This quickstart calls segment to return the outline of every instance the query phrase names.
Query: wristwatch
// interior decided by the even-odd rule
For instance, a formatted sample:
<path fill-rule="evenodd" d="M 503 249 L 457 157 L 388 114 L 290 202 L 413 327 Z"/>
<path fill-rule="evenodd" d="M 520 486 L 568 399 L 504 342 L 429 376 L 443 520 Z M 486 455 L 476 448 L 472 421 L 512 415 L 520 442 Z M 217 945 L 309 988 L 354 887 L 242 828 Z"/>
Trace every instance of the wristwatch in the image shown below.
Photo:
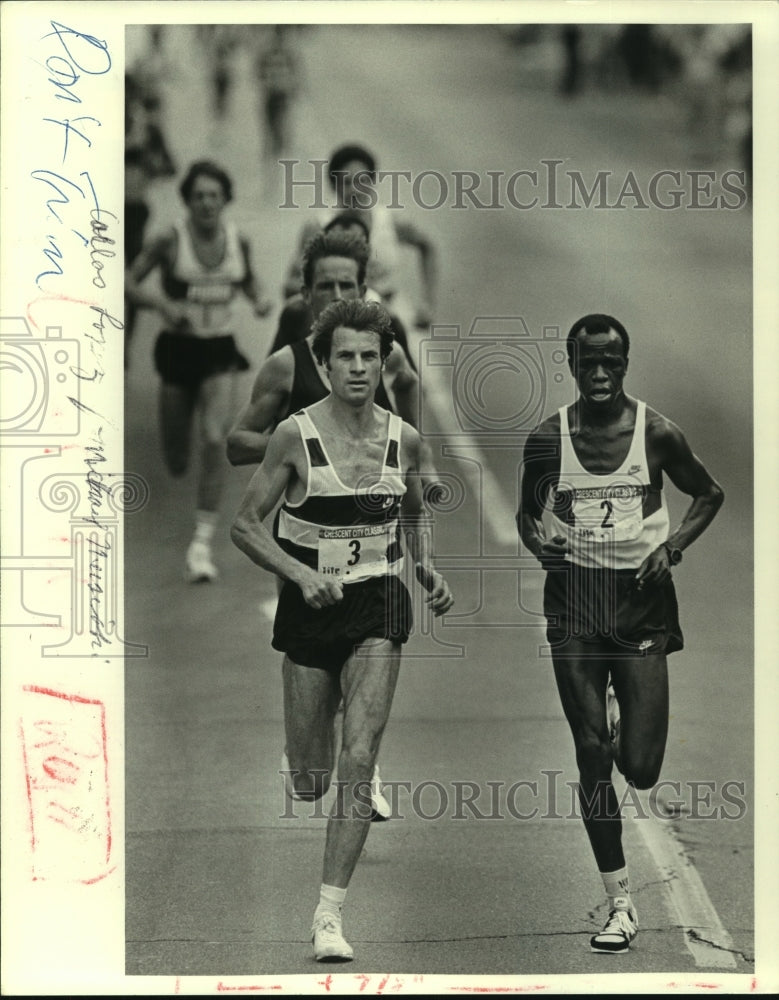
<path fill-rule="evenodd" d="M 669 562 L 672 566 L 678 565 L 682 561 L 683 555 L 682 551 L 677 547 L 671 546 L 668 542 L 664 542 L 663 545 L 667 551 Z"/>

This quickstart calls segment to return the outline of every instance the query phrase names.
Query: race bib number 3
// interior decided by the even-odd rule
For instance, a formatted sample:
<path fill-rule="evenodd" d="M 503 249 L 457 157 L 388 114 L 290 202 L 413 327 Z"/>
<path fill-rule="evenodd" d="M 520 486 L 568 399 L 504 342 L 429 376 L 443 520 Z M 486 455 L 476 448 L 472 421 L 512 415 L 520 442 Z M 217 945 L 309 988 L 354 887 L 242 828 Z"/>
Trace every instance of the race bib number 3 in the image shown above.
<path fill-rule="evenodd" d="M 343 580 L 371 575 L 379 575 L 388 571 L 387 552 L 391 540 L 390 529 L 385 525 L 319 529 L 319 575 L 339 578 Z"/>

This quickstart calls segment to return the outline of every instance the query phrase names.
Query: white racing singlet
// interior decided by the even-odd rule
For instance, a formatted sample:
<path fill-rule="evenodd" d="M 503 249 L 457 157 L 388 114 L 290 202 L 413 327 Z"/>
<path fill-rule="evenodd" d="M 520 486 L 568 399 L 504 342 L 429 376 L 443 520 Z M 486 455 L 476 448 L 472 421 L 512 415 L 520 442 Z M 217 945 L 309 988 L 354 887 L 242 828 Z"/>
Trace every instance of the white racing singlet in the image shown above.
<path fill-rule="evenodd" d="M 237 289 L 246 277 L 246 266 L 235 222 L 225 221 L 225 252 L 222 260 L 216 267 L 208 268 L 197 257 L 186 221 L 180 221 L 175 224 L 178 240 L 176 260 L 171 275 L 172 279 L 186 286 L 184 301 L 189 321 L 194 332 L 201 337 L 226 335 L 234 332 L 234 325 L 232 305 Z"/>
<path fill-rule="evenodd" d="M 566 538 L 570 549 L 570 562 L 589 568 L 630 569 L 639 567 L 644 559 L 668 537 L 669 517 L 664 495 L 658 510 L 644 518 L 643 505 L 650 482 L 645 440 L 646 403 L 638 401 L 635 426 L 629 452 L 620 467 L 612 473 L 597 474 L 587 471 L 578 460 L 572 442 L 567 407 L 560 407 L 560 471 L 558 483 L 554 493 L 553 532 Z"/>
<path fill-rule="evenodd" d="M 366 272 L 366 285 L 378 295 L 378 301 L 382 301 L 384 297 L 394 295 L 398 290 L 398 273 L 401 261 L 401 243 L 398 237 L 392 211 L 385 206 L 378 204 L 365 213 L 370 230 L 369 243 L 369 256 Z M 319 220 L 321 228 L 340 215 L 345 209 L 320 213 Z"/>
<path fill-rule="evenodd" d="M 407 489 L 400 470 L 400 440 L 402 421 L 396 414 L 389 414 L 387 439 L 381 469 L 353 488 L 346 486 L 339 478 L 330 460 L 321 437 L 307 410 L 303 409 L 292 415 L 299 428 L 307 458 L 307 489 L 303 499 L 295 504 L 286 501 L 280 508 L 274 528 L 274 536 L 282 548 L 295 558 L 327 577 L 350 583 L 374 577 L 400 573 L 403 565 L 399 521 L 400 503 Z"/>

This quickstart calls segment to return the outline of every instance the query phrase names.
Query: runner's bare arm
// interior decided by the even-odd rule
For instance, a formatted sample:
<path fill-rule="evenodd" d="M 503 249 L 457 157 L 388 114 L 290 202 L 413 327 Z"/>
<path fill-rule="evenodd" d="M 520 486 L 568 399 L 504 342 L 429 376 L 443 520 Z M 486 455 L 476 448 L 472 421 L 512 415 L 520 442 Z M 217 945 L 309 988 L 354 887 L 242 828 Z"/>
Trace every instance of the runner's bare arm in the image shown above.
<path fill-rule="evenodd" d="M 637 578 L 641 584 L 660 584 L 670 577 L 671 572 L 668 555 L 668 548 L 683 550 L 702 534 L 715 517 L 724 500 L 724 492 L 702 463 L 692 451 L 682 431 L 671 421 L 654 413 L 647 423 L 647 447 L 650 453 L 659 456 L 662 469 L 680 491 L 693 498 L 678 527 L 669 536 L 666 542 L 648 556 L 637 572 Z"/>
<path fill-rule="evenodd" d="M 414 561 L 417 580 L 428 593 L 426 602 L 436 616 L 442 615 L 454 605 L 454 598 L 446 581 L 433 565 L 432 540 L 432 519 L 423 502 L 422 493 L 423 485 L 420 473 L 423 456 L 423 451 L 419 435 L 410 425 L 404 424 L 402 442 L 407 491 L 402 503 L 402 526 Z"/>
<path fill-rule="evenodd" d="M 317 572 L 290 556 L 278 545 L 265 521 L 305 463 L 300 436 L 293 422 L 283 421 L 270 438 L 264 460 L 251 479 L 231 528 L 231 538 L 235 545 L 257 565 L 299 586 L 309 606 L 320 608 L 342 599 L 341 583 L 319 576 Z"/>
<path fill-rule="evenodd" d="M 397 344 L 385 361 L 385 385 L 392 394 L 397 412 L 405 422 L 418 430 L 421 416 L 420 380 L 401 347 Z M 424 500 L 434 504 L 441 490 L 445 490 L 440 481 L 435 465 L 430 445 L 420 436 L 421 452 L 419 470 Z"/>
<path fill-rule="evenodd" d="M 241 249 L 244 257 L 246 271 L 246 276 L 241 286 L 244 293 L 254 306 L 254 311 L 257 316 L 266 317 L 272 308 L 272 303 L 265 293 L 263 284 L 253 268 L 251 249 L 248 239 L 242 235 L 239 237 Z"/>
<path fill-rule="evenodd" d="M 554 476 L 554 464 L 551 458 L 551 443 L 554 439 L 556 431 L 554 421 L 548 420 L 529 435 L 523 454 L 520 504 L 516 518 L 518 530 L 523 544 L 539 561 L 544 569 L 552 569 L 561 565 L 569 548 L 565 538 L 558 537 L 547 539 L 542 517 L 548 492 Z"/>
<path fill-rule="evenodd" d="M 250 400 L 241 412 L 227 439 L 226 447 L 228 460 L 234 465 L 242 465 L 263 462 L 269 439 L 277 422 L 284 414 L 291 389 L 293 358 L 288 348 L 269 356 L 259 370 L 252 389 Z"/>
<path fill-rule="evenodd" d="M 156 268 L 164 269 L 172 265 L 175 250 L 176 232 L 172 229 L 167 232 L 152 239 L 143 247 L 125 274 L 125 295 L 134 305 L 157 310 L 171 328 L 184 328 L 188 323 L 185 306 L 168 298 L 163 291 L 152 286 L 142 287 L 145 278 Z"/>
<path fill-rule="evenodd" d="M 390 352 L 385 361 L 384 370 L 385 383 L 391 391 L 395 401 L 396 410 L 403 420 L 414 428 L 418 428 L 420 399 L 419 392 L 419 379 L 409 363 L 408 359 L 402 349 L 397 347 Z"/>
<path fill-rule="evenodd" d="M 398 239 L 404 244 L 415 247 L 419 251 L 420 257 L 422 286 L 424 298 L 417 308 L 415 318 L 415 326 L 420 327 L 426 327 L 431 323 L 435 308 L 438 283 L 438 258 L 435 246 L 428 236 L 415 225 L 407 220 L 397 220 L 395 224 Z"/>
<path fill-rule="evenodd" d="M 396 348 L 390 353 L 385 362 L 386 383 L 393 395 L 397 412 L 405 422 L 418 429 L 420 421 L 420 385 L 419 378 L 402 349 Z M 421 453 L 419 470 L 423 491 L 424 499 L 434 503 L 442 487 L 436 470 L 431 448 L 424 439 L 420 438 Z"/>

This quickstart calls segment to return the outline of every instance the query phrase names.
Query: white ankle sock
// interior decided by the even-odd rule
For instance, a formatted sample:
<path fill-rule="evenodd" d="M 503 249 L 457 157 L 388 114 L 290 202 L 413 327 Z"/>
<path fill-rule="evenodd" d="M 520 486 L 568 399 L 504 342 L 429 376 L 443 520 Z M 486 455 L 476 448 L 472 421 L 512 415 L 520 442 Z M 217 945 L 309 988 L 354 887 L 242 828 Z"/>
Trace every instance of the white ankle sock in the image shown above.
<path fill-rule="evenodd" d="M 609 898 L 610 909 L 616 908 L 625 909 L 632 909 L 633 905 L 630 895 L 628 871 L 627 866 L 613 872 L 600 872 L 606 893 Z"/>
<path fill-rule="evenodd" d="M 339 916 L 346 896 L 347 888 L 340 888 L 322 883 L 320 889 L 320 899 L 316 910 L 317 914 L 327 912 Z"/>
<path fill-rule="evenodd" d="M 218 516 L 217 512 L 209 511 L 197 510 L 195 516 L 195 528 L 193 540 L 207 544 L 209 544 L 213 538 L 215 531 Z"/>

